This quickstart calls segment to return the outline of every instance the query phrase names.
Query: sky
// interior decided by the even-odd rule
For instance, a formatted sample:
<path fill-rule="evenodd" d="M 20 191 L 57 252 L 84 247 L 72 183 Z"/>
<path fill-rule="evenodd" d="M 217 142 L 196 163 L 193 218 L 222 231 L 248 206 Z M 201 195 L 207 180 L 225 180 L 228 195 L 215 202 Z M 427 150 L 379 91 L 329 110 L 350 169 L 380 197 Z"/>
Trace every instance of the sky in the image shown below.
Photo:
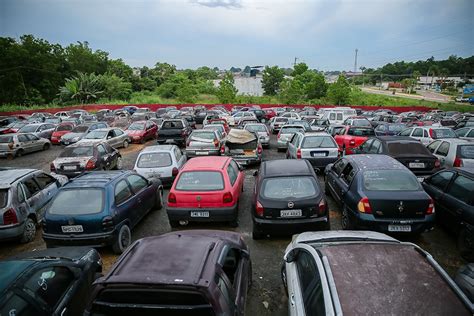
<path fill-rule="evenodd" d="M 32 34 L 53 43 L 64 45 L 86 40 L 92 48 L 109 52 L 112 59 L 121 58 L 131 66 L 152 66 L 158 61 L 174 64 L 180 69 L 207 66 L 227 69 L 232 66 L 239 67 L 262 65 L 277 65 L 281 67 L 291 67 L 295 59 L 319 70 L 354 70 L 355 49 L 359 51 L 357 67 L 378 67 L 390 62 L 424 60 L 432 56 L 437 60 L 444 59 L 451 55 L 466 57 L 474 55 L 474 0 L 251 0 L 13 0 L 0 0 L 0 35 L 17 38 L 24 34 Z"/>

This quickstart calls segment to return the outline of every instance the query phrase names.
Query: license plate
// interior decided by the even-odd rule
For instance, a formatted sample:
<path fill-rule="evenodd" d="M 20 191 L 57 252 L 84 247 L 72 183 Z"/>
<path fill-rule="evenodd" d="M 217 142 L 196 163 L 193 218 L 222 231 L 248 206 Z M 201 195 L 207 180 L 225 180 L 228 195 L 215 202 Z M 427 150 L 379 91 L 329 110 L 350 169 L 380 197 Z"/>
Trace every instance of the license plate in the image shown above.
<path fill-rule="evenodd" d="M 207 211 L 192 211 L 190 215 L 192 216 L 190 217 L 209 217 L 209 212 Z"/>
<path fill-rule="evenodd" d="M 409 225 L 389 225 L 388 227 L 388 231 L 391 232 L 411 232 L 411 226 Z"/>
<path fill-rule="evenodd" d="M 64 166 L 63 169 L 66 170 L 76 170 L 76 166 Z"/>
<path fill-rule="evenodd" d="M 196 155 L 207 155 L 210 153 L 207 151 L 196 151 Z"/>
<path fill-rule="evenodd" d="M 323 153 L 317 152 L 315 153 L 313 153 L 313 157 L 317 157 L 326 156 L 326 154 L 322 152 Z"/>
<path fill-rule="evenodd" d="M 81 225 L 72 225 L 68 226 L 61 226 L 63 234 L 64 233 L 74 233 L 83 232 L 83 226 Z"/>
<path fill-rule="evenodd" d="M 280 217 L 297 217 L 302 216 L 302 210 L 300 209 L 296 209 L 292 210 L 281 210 L 280 213 Z"/>
<path fill-rule="evenodd" d="M 425 168 L 425 164 L 423 163 L 409 163 L 409 168 Z"/>
<path fill-rule="evenodd" d="M 417 178 L 420 183 L 423 182 L 424 182 L 424 178 L 422 177 L 417 177 Z"/>

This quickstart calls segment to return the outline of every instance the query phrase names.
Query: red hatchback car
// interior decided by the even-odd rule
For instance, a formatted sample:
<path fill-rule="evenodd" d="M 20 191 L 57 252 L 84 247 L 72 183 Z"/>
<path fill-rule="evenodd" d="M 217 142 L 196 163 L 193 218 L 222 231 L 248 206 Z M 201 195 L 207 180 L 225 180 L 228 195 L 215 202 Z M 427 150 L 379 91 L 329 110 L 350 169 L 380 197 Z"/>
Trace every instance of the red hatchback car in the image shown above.
<path fill-rule="evenodd" d="M 71 122 L 65 122 L 58 125 L 53 132 L 51 136 L 51 143 L 54 144 L 59 145 L 62 136 L 68 133 L 70 133 L 75 126 L 75 124 Z"/>
<path fill-rule="evenodd" d="M 158 127 L 153 121 L 148 120 L 146 121 L 138 121 L 134 122 L 129 126 L 125 132 L 128 134 L 133 143 L 144 143 L 150 139 L 156 139 Z"/>
<path fill-rule="evenodd" d="M 227 221 L 235 228 L 238 224 L 238 211 L 239 199 L 243 190 L 244 174 L 240 165 L 230 157 L 214 156 L 199 157 L 189 160 L 183 167 L 179 173 L 172 186 L 168 195 L 167 214 L 171 227 L 176 227 L 179 225 L 185 225 L 190 221 L 222 222 Z"/>
<path fill-rule="evenodd" d="M 360 146 L 363 143 L 371 136 L 375 136 L 375 132 L 373 128 L 369 127 L 346 126 L 337 133 L 334 138 L 339 148 L 339 152 L 342 154 L 354 154 L 353 149 Z"/>

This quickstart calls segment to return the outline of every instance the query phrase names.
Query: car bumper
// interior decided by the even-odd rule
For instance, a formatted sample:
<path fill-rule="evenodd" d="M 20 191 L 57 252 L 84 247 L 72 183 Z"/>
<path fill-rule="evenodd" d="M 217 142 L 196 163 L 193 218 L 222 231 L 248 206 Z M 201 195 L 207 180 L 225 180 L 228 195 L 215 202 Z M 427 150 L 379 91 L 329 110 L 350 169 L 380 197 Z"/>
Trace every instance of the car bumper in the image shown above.
<path fill-rule="evenodd" d="M 370 214 L 363 214 L 360 213 L 351 215 L 354 217 L 354 222 L 358 228 L 372 230 L 385 233 L 414 233 L 416 234 L 431 230 L 434 226 L 435 220 L 435 215 L 427 215 L 423 218 L 417 219 L 382 219 L 376 218 Z M 399 232 L 389 231 L 389 225 L 410 225 L 411 227 L 410 232 Z"/>
<path fill-rule="evenodd" d="M 23 233 L 24 229 L 24 221 L 23 223 L 11 225 L 0 225 L 0 240 L 4 240 L 15 239 L 19 238 Z"/>
<path fill-rule="evenodd" d="M 240 165 L 244 166 L 261 163 L 261 156 L 255 157 L 234 157 L 230 156 L 232 157 L 234 161 L 238 162 Z"/>
<path fill-rule="evenodd" d="M 178 208 L 168 207 L 167 210 L 168 217 L 170 221 L 176 221 L 185 220 L 189 221 L 210 222 L 215 222 L 232 221 L 237 219 L 238 213 L 238 203 L 231 207 L 221 208 Z M 209 217 L 192 217 L 190 213 L 194 211 L 198 211 L 200 212 L 205 211 L 209 211 Z"/>
<path fill-rule="evenodd" d="M 288 148 L 288 145 L 289 141 L 284 141 L 278 140 L 277 143 L 277 148 L 279 149 Z"/>
<path fill-rule="evenodd" d="M 51 143 L 57 145 L 59 145 L 61 142 L 59 138 L 56 138 L 52 137 L 51 139 Z"/>
<path fill-rule="evenodd" d="M 181 137 L 169 137 L 165 138 L 157 138 L 157 143 L 163 144 L 164 143 L 172 142 L 179 143 L 185 143 L 185 138 Z"/>
<path fill-rule="evenodd" d="M 6 157 L 10 155 L 11 155 L 15 156 L 17 151 L 16 150 L 13 150 L 9 151 L 1 151 L 0 153 L 0 157 Z"/>
<path fill-rule="evenodd" d="M 220 153 L 219 149 L 213 149 L 205 150 L 207 149 L 204 149 L 200 150 L 186 150 L 186 156 L 189 158 L 203 156 L 216 156 L 220 155 Z"/>
<path fill-rule="evenodd" d="M 110 245 L 115 241 L 116 236 L 115 231 L 110 231 L 112 232 L 93 234 L 70 235 L 62 234 L 53 234 L 43 233 L 43 238 L 48 246 L 81 246 L 102 247 Z"/>
<path fill-rule="evenodd" d="M 139 143 L 143 141 L 144 140 L 144 136 L 129 136 L 131 142 L 134 143 Z"/>
<path fill-rule="evenodd" d="M 255 229 L 262 233 L 277 234 L 283 234 L 285 235 L 298 233 L 306 231 L 317 230 L 325 229 L 329 222 L 329 215 L 325 216 L 311 218 L 297 219 L 265 219 L 261 218 L 253 217 L 253 221 Z"/>

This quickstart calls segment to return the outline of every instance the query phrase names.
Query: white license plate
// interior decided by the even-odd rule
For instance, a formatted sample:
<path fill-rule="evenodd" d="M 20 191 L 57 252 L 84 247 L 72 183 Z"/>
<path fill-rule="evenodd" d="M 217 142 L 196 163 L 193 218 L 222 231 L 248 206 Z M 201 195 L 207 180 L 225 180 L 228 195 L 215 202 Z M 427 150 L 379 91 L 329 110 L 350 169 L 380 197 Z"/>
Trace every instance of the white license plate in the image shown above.
<path fill-rule="evenodd" d="M 63 234 L 64 233 L 74 233 L 83 232 L 83 226 L 81 225 L 72 225 L 68 226 L 61 226 Z"/>
<path fill-rule="evenodd" d="M 391 232 L 411 232 L 411 226 L 409 225 L 389 225 L 388 227 L 388 231 Z"/>
<path fill-rule="evenodd" d="M 209 217 L 209 212 L 207 211 L 192 211 L 190 215 L 192 216 L 190 217 Z"/>
<path fill-rule="evenodd" d="M 424 178 L 422 177 L 417 177 L 417 178 L 420 183 L 423 182 L 424 182 Z"/>
<path fill-rule="evenodd" d="M 280 217 L 295 217 L 302 216 L 302 210 L 300 209 L 296 209 L 292 210 L 281 210 L 280 213 Z"/>
<path fill-rule="evenodd" d="M 409 163 L 409 168 L 425 168 L 425 164 L 423 163 Z"/>
<path fill-rule="evenodd" d="M 326 155 L 323 151 L 322 153 L 318 152 L 315 152 L 317 153 L 313 153 L 313 157 L 317 157 L 326 156 Z"/>
<path fill-rule="evenodd" d="M 64 166 L 63 169 L 66 170 L 76 170 L 76 166 Z"/>
<path fill-rule="evenodd" d="M 196 155 L 207 155 L 210 153 L 207 151 L 196 151 Z"/>

